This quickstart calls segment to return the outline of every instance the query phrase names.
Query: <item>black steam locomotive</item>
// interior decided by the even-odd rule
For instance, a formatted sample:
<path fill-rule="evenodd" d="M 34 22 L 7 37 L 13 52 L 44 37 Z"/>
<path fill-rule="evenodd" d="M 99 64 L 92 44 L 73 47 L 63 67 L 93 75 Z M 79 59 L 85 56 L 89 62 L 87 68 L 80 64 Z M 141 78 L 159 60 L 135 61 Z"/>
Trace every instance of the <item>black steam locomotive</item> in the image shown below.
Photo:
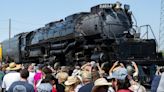
<path fill-rule="evenodd" d="M 126 5 L 122 8 L 121 4 L 119 2 L 112 4 L 102 4 L 92 7 L 90 12 L 83 12 L 74 14 L 66 17 L 66 18 L 59 21 L 55 21 L 47 24 L 43 27 L 33 31 L 29 32 L 21 33 L 8 40 L 2 42 L 3 54 L 3 58 L 13 60 L 17 63 L 21 63 L 34 62 L 38 63 L 49 62 L 60 62 L 64 65 L 68 64 L 72 64 L 75 62 L 94 60 L 101 62 L 110 61 L 110 62 L 114 61 L 119 60 L 123 62 L 127 62 L 130 60 L 136 61 L 139 64 L 151 64 L 148 62 L 155 62 L 159 61 L 159 56 L 156 50 L 156 41 L 153 39 L 141 39 L 137 32 L 133 27 L 133 23 L 131 15 L 132 14 L 129 10 L 129 5 Z"/>

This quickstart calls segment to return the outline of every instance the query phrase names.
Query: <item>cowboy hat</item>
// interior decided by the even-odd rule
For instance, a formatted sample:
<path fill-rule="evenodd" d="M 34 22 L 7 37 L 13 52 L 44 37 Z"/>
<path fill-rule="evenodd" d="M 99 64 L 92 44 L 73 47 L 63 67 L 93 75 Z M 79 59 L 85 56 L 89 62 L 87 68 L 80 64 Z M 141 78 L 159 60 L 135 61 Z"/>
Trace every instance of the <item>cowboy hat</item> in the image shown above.
<path fill-rule="evenodd" d="M 10 66 L 5 69 L 8 70 L 17 70 L 21 69 L 21 65 L 19 64 L 14 63 L 16 62 L 12 62 L 8 65 Z"/>
<path fill-rule="evenodd" d="M 94 86 L 103 86 L 108 85 L 106 86 L 111 85 L 113 84 L 109 82 L 104 78 L 100 78 L 98 79 L 94 82 Z"/>
<path fill-rule="evenodd" d="M 67 79 L 67 81 L 65 81 L 65 85 L 68 86 L 76 83 L 77 81 L 77 77 L 73 76 L 69 76 Z"/>

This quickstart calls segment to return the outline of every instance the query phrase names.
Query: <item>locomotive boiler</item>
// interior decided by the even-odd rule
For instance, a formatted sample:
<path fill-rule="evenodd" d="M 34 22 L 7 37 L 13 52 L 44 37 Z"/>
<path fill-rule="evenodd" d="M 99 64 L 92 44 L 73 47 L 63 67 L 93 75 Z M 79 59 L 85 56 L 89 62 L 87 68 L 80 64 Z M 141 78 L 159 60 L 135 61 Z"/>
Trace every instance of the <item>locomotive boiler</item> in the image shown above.
<path fill-rule="evenodd" d="M 132 14 L 129 10 L 130 8 L 128 4 L 123 6 L 119 2 L 112 4 L 103 4 L 97 5 L 91 8 L 90 12 L 82 12 L 73 14 L 65 18 L 58 21 L 54 21 L 47 24 L 43 27 L 37 29 L 30 32 L 26 32 L 18 34 L 9 40 L 2 41 L 3 59 L 9 58 L 17 63 L 21 63 L 34 62 L 38 63 L 51 62 L 59 62 L 64 65 L 73 64 L 76 62 L 94 60 L 101 62 L 109 61 L 110 62 L 118 60 L 125 62 L 129 60 L 133 60 L 140 64 L 144 64 L 147 62 L 158 59 L 158 54 L 156 50 L 156 43 L 154 39 L 142 39 L 137 35 L 137 31 L 133 27 L 133 23 L 131 15 Z"/>

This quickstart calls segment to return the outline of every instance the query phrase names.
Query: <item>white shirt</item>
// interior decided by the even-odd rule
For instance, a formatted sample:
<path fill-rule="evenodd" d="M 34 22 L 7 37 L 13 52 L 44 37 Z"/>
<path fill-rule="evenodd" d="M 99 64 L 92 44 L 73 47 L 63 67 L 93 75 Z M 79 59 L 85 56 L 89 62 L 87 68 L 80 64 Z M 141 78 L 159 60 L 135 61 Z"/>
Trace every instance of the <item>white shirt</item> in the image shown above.
<path fill-rule="evenodd" d="M 27 80 L 28 80 L 28 84 L 29 83 L 32 85 L 34 85 L 34 78 L 35 72 L 29 72 L 29 76 Z"/>
<path fill-rule="evenodd" d="M 115 90 L 111 87 L 109 87 L 108 90 L 108 92 L 115 92 Z"/>
<path fill-rule="evenodd" d="M 8 90 L 10 86 L 13 82 L 21 80 L 20 79 L 20 73 L 18 72 L 10 72 L 4 76 L 2 84 L 2 88 L 6 88 L 6 92 Z"/>
<path fill-rule="evenodd" d="M 83 85 L 82 84 L 78 84 L 75 88 L 75 90 L 74 88 L 75 92 L 78 92 L 79 90 Z"/>
<path fill-rule="evenodd" d="M 161 76 L 161 78 L 159 82 L 158 89 L 157 87 L 157 92 L 163 92 L 164 90 L 164 71 Z"/>

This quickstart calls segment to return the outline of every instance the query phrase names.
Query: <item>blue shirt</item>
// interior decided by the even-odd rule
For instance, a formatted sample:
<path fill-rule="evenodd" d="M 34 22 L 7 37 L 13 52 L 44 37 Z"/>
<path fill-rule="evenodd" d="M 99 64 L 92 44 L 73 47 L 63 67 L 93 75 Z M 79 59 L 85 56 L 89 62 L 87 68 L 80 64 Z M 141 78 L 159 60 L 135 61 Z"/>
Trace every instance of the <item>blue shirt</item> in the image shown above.
<path fill-rule="evenodd" d="M 26 88 L 26 92 L 34 92 L 34 87 L 26 81 L 16 81 L 16 82 L 12 83 L 12 85 L 9 87 L 8 92 L 13 92 L 13 91 L 16 86 L 20 85 Z M 18 87 L 19 88 L 19 87 Z M 18 90 L 19 90 L 19 89 Z"/>
<path fill-rule="evenodd" d="M 151 86 L 151 92 L 157 92 L 157 90 L 161 77 L 160 75 L 156 75 L 153 80 Z"/>
<path fill-rule="evenodd" d="M 94 85 L 94 83 L 92 82 L 90 83 L 89 83 L 81 87 L 78 92 L 91 92 Z"/>

